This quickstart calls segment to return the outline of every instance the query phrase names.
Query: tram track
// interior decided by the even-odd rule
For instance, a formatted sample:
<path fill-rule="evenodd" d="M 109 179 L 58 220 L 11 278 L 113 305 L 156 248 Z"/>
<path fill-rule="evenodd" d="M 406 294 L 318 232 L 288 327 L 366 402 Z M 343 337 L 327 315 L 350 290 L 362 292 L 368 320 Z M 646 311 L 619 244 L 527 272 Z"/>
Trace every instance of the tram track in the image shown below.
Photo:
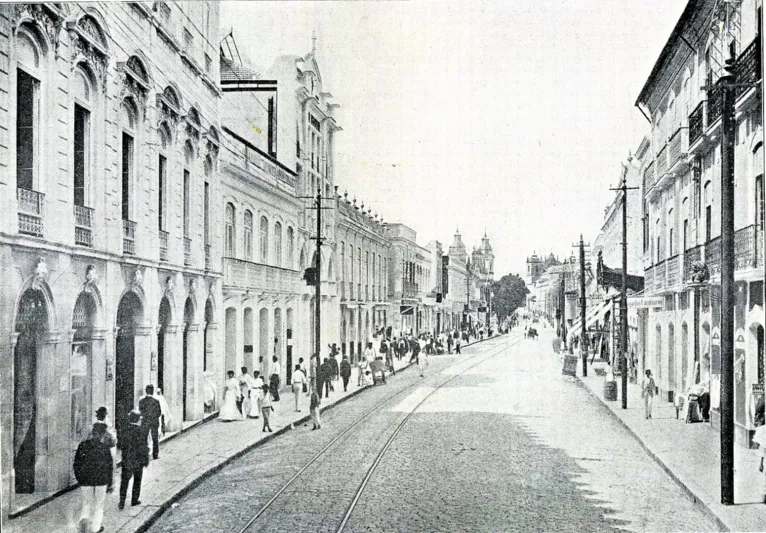
<path fill-rule="evenodd" d="M 269 511 L 275 508 L 275 504 L 283 497 L 287 497 L 287 493 L 305 473 L 313 466 L 317 465 L 335 449 L 361 425 L 374 415 L 380 412 L 383 407 L 416 388 L 424 385 L 424 381 L 416 381 L 378 403 L 359 417 L 310 458 L 303 467 L 290 477 L 270 499 L 265 502 L 237 533 L 243 533 L 260 530 L 257 526 L 260 518 Z M 378 465 L 400 431 L 421 405 L 436 392 L 466 372 L 499 354 L 522 341 L 525 337 L 521 336 L 511 340 L 511 342 L 491 349 L 490 354 L 476 355 L 479 359 L 435 386 L 404 418 L 395 424 L 394 432 L 387 438 L 382 448 L 376 455 L 371 466 L 367 468 L 363 479 L 356 489 L 349 505 L 346 509 L 337 531 L 340 532 L 344 530 L 362 494 Z M 459 367 L 472 360 L 458 360 L 444 369 L 440 373 Z"/>

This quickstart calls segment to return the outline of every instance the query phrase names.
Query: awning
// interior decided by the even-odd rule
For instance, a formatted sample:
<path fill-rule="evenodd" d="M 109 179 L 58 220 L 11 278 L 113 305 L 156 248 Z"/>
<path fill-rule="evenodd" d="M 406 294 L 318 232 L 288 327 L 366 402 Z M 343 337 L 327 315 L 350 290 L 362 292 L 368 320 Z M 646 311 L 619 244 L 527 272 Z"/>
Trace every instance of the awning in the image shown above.
<path fill-rule="evenodd" d="M 603 322 L 606 314 L 611 311 L 612 304 L 612 300 L 606 300 L 600 305 L 593 308 L 586 313 L 586 329 L 591 327 L 597 322 Z M 576 336 L 581 333 L 581 322 L 578 318 L 569 328 L 567 335 L 568 344 Z"/>

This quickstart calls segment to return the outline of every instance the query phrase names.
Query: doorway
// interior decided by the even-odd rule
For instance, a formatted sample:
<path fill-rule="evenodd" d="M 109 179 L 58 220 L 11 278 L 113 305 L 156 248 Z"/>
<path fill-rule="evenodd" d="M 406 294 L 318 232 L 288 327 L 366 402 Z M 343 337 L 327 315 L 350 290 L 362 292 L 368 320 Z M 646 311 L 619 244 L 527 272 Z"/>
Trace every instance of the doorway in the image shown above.
<path fill-rule="evenodd" d="M 35 473 L 36 455 L 37 359 L 44 335 L 47 331 L 48 312 L 42 291 L 29 289 L 23 293 L 18 306 L 15 329 L 18 334 L 14 355 L 14 451 L 15 493 L 28 494 L 35 491 Z"/>
<path fill-rule="evenodd" d="M 189 338 L 189 327 L 192 323 L 194 319 L 194 305 L 191 298 L 186 299 L 184 313 L 184 326 L 182 344 L 182 388 L 183 420 L 187 421 L 187 400 L 188 386 L 187 382 L 188 372 L 188 360 L 189 356 L 188 352 Z"/>
<path fill-rule="evenodd" d="M 88 434 L 90 430 L 91 413 L 93 412 L 91 383 L 92 379 L 92 336 L 96 307 L 95 301 L 91 295 L 84 292 L 78 296 L 74 309 L 72 321 L 72 328 L 75 332 L 73 338 L 70 360 L 70 403 L 71 409 L 70 430 L 70 439 L 73 454 L 79 444 Z"/>
<path fill-rule="evenodd" d="M 163 395 L 167 394 L 164 379 L 165 375 L 164 372 L 165 338 L 167 330 L 171 317 L 170 305 L 167 297 L 163 297 L 160 303 L 158 321 L 159 327 L 157 337 L 157 389 L 161 390 Z"/>
<path fill-rule="evenodd" d="M 135 339 L 136 329 L 143 317 L 143 306 L 138 296 L 132 292 L 128 292 L 122 298 L 118 307 L 117 316 L 117 333 L 115 354 L 115 397 L 114 420 L 119 442 L 122 430 L 127 423 L 128 413 L 134 408 L 135 396 Z"/>

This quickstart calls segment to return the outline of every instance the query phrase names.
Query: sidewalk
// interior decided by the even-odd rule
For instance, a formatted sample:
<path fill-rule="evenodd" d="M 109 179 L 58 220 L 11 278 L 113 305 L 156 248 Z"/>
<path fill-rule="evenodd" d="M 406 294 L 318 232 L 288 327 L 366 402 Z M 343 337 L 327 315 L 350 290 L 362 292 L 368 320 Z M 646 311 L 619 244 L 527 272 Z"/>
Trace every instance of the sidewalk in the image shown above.
<path fill-rule="evenodd" d="M 592 371 L 587 378 L 582 378 L 579 364 L 577 379 L 601 402 L 611 415 L 633 434 L 642 446 L 695 501 L 717 522 L 722 530 L 737 531 L 766 531 L 766 507 L 763 503 L 763 474 L 758 472 L 759 454 L 757 450 L 750 450 L 735 444 L 735 506 L 725 506 L 720 503 L 720 474 L 719 433 L 711 429 L 708 423 L 686 423 L 682 420 L 677 420 L 674 405 L 655 397 L 653 418 L 649 420 L 644 419 L 644 407 L 639 385 L 628 383 L 628 410 L 621 409 L 621 391 L 616 401 L 604 401 L 603 396 L 604 377 L 595 375 Z"/>
<path fill-rule="evenodd" d="M 196 426 L 174 438 L 160 442 L 160 460 L 150 462 L 144 472 L 141 495 L 142 505 L 132 507 L 128 504 L 122 512 L 117 509 L 120 472 L 115 470 L 115 492 L 107 495 L 103 525 L 107 532 L 133 533 L 143 531 L 147 523 L 208 476 L 245 453 L 296 426 L 309 421 L 309 397 L 302 393 L 300 401 L 301 413 L 294 412 L 294 395 L 286 389 L 278 402 L 273 403 L 275 411 L 270 419 L 274 433 L 262 433 L 262 419 L 250 419 L 225 423 L 216 419 Z M 52 533 L 77 531 L 80 509 L 80 491 L 78 489 L 64 494 L 18 518 L 3 520 L 3 532 L 16 533 L 46 532 Z M 357 369 L 353 368 L 347 392 L 343 392 L 342 381 L 335 382 L 335 392 L 331 392 L 329 399 L 323 399 L 323 412 L 362 391 L 366 387 L 357 387 Z M 395 361 L 397 372 L 409 366 L 408 360 Z"/>

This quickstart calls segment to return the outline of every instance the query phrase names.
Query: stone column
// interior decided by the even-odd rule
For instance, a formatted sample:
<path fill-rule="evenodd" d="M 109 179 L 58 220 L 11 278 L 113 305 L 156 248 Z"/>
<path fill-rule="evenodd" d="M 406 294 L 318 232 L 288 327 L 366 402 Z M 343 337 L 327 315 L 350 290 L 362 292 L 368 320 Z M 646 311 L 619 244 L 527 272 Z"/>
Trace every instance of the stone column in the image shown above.
<path fill-rule="evenodd" d="M 199 349 L 201 342 L 200 324 L 191 324 L 186 327 L 187 342 L 186 343 L 187 348 L 186 397 L 186 409 L 184 415 L 186 420 L 197 420 L 203 418 L 204 407 L 201 392 L 202 366 L 202 355 Z"/>
<path fill-rule="evenodd" d="M 164 342 L 164 388 L 163 393 L 168 403 L 170 411 L 170 420 L 166 422 L 167 431 L 171 432 L 181 430 L 183 425 L 183 392 L 182 385 L 183 381 L 182 340 L 179 324 L 172 324 L 165 327 Z"/>

